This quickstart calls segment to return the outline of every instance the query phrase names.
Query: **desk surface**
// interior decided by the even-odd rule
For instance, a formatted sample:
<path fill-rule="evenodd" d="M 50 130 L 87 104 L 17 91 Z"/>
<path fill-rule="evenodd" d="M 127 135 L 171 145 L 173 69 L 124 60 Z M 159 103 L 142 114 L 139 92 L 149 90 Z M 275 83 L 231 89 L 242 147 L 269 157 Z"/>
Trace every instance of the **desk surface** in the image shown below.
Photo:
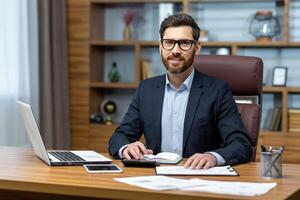
<path fill-rule="evenodd" d="M 180 191 L 174 190 L 161 192 L 143 189 L 114 181 L 113 177 L 125 177 L 147 175 L 155 175 L 154 168 L 124 168 L 123 174 L 90 174 L 85 171 L 83 167 L 79 166 L 65 167 L 51 167 L 47 165 L 35 156 L 32 150 L 28 148 L 8 147 L 0 147 L 0 191 L 7 191 L 41 193 L 64 196 L 69 195 L 79 197 L 90 197 L 106 199 L 134 199 L 138 200 L 142 199 L 149 200 L 167 199 L 173 200 L 182 199 L 186 200 L 193 199 L 253 199 L 255 198 L 247 198 L 225 195 L 221 195 L 206 193 Z M 277 187 L 265 195 L 256 197 L 255 199 L 274 200 L 277 199 L 300 199 L 300 165 L 292 164 L 283 164 L 283 178 L 270 180 L 259 177 L 259 163 L 249 163 L 244 165 L 234 166 L 240 175 L 239 177 L 218 177 L 198 176 L 198 178 L 216 180 L 239 181 L 262 182 L 278 182 Z M 113 161 L 120 166 L 123 167 L 120 161 Z"/>

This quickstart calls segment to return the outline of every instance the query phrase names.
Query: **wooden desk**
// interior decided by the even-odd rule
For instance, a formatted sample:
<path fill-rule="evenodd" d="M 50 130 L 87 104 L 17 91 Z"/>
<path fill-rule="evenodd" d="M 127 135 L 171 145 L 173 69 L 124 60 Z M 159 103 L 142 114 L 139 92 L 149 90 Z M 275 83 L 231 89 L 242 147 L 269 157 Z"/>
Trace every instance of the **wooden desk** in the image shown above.
<path fill-rule="evenodd" d="M 160 192 L 138 188 L 114 181 L 113 177 L 123 177 L 147 175 L 154 175 L 154 169 L 148 168 L 124 168 L 123 174 L 88 174 L 82 166 L 70 167 L 50 167 L 40 160 L 33 154 L 32 150 L 27 148 L 7 147 L 0 147 L 0 195 L 1 199 L 95 199 L 119 199 L 152 200 L 176 200 L 180 199 L 189 200 L 195 199 L 199 200 L 204 199 L 262 199 L 266 200 L 285 199 L 300 199 L 300 165 L 292 164 L 283 164 L 283 170 L 284 178 L 270 180 L 259 177 L 259 163 L 250 163 L 234 167 L 239 173 L 240 177 L 198 177 L 205 179 L 236 181 L 267 182 L 277 182 L 278 186 L 270 192 L 265 195 L 254 198 L 246 198 L 233 196 L 194 192 L 177 191 L 177 190 Z M 117 164 L 122 165 L 118 160 Z"/>

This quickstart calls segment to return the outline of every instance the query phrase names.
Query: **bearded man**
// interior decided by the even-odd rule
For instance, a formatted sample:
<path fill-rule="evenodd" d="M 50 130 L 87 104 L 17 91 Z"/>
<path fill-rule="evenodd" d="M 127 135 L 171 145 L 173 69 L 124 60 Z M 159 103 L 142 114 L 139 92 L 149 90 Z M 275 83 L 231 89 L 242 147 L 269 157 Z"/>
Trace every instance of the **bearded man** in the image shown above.
<path fill-rule="evenodd" d="M 144 154 L 156 154 L 160 152 L 171 152 L 176 153 L 187 159 L 183 166 L 193 169 L 205 169 L 216 166 L 225 165 L 234 165 L 249 162 L 252 155 L 252 151 L 249 138 L 242 122 L 230 89 L 227 83 L 214 77 L 203 74 L 194 69 L 193 64 L 195 54 L 199 52 L 201 47 L 199 40 L 200 28 L 191 16 L 184 14 L 176 14 L 168 17 L 163 20 L 160 27 L 160 42 L 159 49 L 163 63 L 166 69 L 166 74 L 141 81 L 137 90 L 120 126 L 116 129 L 109 141 L 109 153 L 116 158 L 133 159 L 143 159 Z M 139 141 L 143 133 L 146 144 Z"/>

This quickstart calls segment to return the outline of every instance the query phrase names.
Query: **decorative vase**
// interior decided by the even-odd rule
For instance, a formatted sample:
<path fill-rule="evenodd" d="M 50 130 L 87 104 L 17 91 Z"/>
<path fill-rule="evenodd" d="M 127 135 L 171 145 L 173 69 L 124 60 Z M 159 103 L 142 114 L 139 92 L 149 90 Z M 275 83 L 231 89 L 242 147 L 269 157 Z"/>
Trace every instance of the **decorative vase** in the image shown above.
<path fill-rule="evenodd" d="M 125 25 L 124 29 L 123 30 L 123 39 L 126 40 L 130 40 L 131 38 L 131 30 L 129 25 Z"/>
<path fill-rule="evenodd" d="M 120 74 L 117 68 L 117 65 L 115 61 L 114 63 L 113 61 L 112 66 L 109 72 L 108 77 L 111 82 L 118 82 L 120 78 Z"/>
<path fill-rule="evenodd" d="M 249 29 L 249 33 L 253 35 L 256 39 L 258 41 L 271 41 L 273 37 L 280 33 L 280 27 L 279 22 L 276 16 L 273 16 L 272 11 L 257 11 L 250 23 Z"/>

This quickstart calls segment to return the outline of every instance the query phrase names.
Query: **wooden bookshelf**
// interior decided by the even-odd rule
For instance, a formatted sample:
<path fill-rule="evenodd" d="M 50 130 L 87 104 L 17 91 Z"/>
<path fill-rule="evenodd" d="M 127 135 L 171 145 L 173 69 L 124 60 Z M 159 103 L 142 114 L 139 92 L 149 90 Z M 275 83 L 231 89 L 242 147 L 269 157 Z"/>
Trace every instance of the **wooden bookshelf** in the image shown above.
<path fill-rule="evenodd" d="M 120 0 L 68 0 L 67 5 L 69 64 L 70 106 L 71 136 L 72 148 L 81 149 L 91 148 L 103 152 L 107 152 L 107 141 L 117 124 L 110 126 L 102 124 L 91 124 L 89 121 L 89 116 L 99 109 L 99 105 L 106 97 L 106 93 L 112 91 L 125 91 L 129 90 L 134 92 L 142 78 L 141 73 L 140 65 L 145 49 L 154 49 L 159 46 L 159 42 L 151 40 L 131 40 L 125 41 L 121 39 L 105 39 L 105 11 L 107 8 L 130 7 L 138 5 L 152 3 L 156 4 L 165 3 L 173 3 L 181 6 L 182 12 L 189 13 L 193 4 L 210 3 L 226 3 L 237 2 L 241 3 L 248 2 L 253 2 L 258 5 L 262 2 L 276 2 L 283 11 L 282 19 L 283 23 L 282 29 L 283 33 L 281 41 L 264 42 L 250 41 L 216 41 L 200 42 L 204 48 L 217 48 L 224 47 L 229 48 L 232 55 L 237 55 L 244 49 L 281 49 L 283 48 L 300 49 L 300 42 L 290 41 L 289 25 L 290 0 L 192 0 L 126 0 L 128 1 Z M 295 144 L 296 141 L 300 142 L 300 134 L 292 133 L 288 133 L 288 102 L 289 94 L 300 94 L 300 87 L 279 87 L 265 86 L 262 91 L 267 94 L 275 94 L 281 96 L 282 110 L 282 130 L 278 131 L 269 131 L 261 130 L 259 142 L 261 144 L 274 146 L 282 144 L 286 144 L 286 150 L 289 157 L 288 162 L 300 162 L 300 149 Z M 99 75 L 104 74 L 105 54 L 109 51 L 119 51 L 130 52 L 134 59 L 130 66 L 134 69 L 133 77 L 131 83 L 125 82 L 112 83 L 104 80 L 104 78 Z M 297 156 L 292 156 L 294 152 Z"/>

